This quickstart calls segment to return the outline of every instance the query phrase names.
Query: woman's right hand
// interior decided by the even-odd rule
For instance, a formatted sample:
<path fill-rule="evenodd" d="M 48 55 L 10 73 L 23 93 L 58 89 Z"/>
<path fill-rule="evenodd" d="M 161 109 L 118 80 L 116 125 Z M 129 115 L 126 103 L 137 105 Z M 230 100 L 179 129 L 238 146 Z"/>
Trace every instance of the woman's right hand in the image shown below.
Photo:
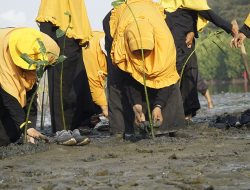
<path fill-rule="evenodd" d="M 137 104 L 133 106 L 133 110 L 135 115 L 135 121 L 134 121 L 136 125 L 138 125 L 143 122 L 145 121 L 145 116 L 142 110 L 142 105 L 138 104 Z"/>

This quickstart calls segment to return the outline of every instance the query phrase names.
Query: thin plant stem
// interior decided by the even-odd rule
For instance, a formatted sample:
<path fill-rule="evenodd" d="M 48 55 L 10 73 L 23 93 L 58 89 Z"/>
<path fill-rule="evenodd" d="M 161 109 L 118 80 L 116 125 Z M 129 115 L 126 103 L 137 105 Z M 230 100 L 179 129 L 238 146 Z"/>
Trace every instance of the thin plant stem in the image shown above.
<path fill-rule="evenodd" d="M 126 6 L 127 6 L 131 13 L 135 21 L 139 35 L 140 39 L 141 53 L 142 60 L 143 66 L 143 77 L 144 89 L 146 100 L 147 107 L 149 120 L 150 129 L 151 129 L 152 138 L 154 138 L 155 137 L 154 132 L 152 120 L 152 118 L 150 104 L 148 96 L 148 93 L 146 83 L 146 76 L 144 68 L 145 70 L 145 59 L 144 52 L 142 44 L 141 33 L 135 16 L 131 8 L 127 3 L 127 1 L 125 1 Z"/>
<path fill-rule="evenodd" d="M 61 105 L 60 103 L 61 113 L 62 121 L 64 130 L 65 130 L 67 129 L 65 121 L 63 103 L 63 94 L 62 90 L 63 76 L 63 70 L 64 60 L 61 64 L 60 79 L 60 99 Z M 63 49 L 63 53 L 64 55 L 65 42 L 65 38 L 64 36 Z"/>
<path fill-rule="evenodd" d="M 195 52 L 197 48 L 198 44 L 195 48 L 190 54 L 184 64 L 181 71 L 180 77 L 179 86 L 181 85 L 181 81 L 183 77 L 184 70 L 188 62 L 191 57 Z"/>
<path fill-rule="evenodd" d="M 45 84 L 46 74 L 45 72 L 45 77 L 42 79 L 44 80 L 43 83 L 44 81 L 43 86 L 42 98 L 41 107 L 41 117 L 40 128 L 43 129 L 44 127 L 43 128 L 44 121 L 43 123 L 44 119 L 44 100 L 45 88 L 46 82 Z"/>
<path fill-rule="evenodd" d="M 61 110 L 61 114 L 63 126 L 64 130 L 67 130 L 67 128 L 64 115 L 64 111 L 63 96 L 62 88 L 63 82 L 63 68 L 64 62 L 63 60 L 61 64 L 60 79 L 60 100 L 61 104 L 60 106 Z M 69 28 L 70 28 L 71 18 L 70 18 L 71 16 L 69 15 L 69 23 L 65 31 L 65 33 L 63 41 L 63 50 L 62 55 L 64 55 L 66 43 L 66 35 Z"/>
<path fill-rule="evenodd" d="M 28 107 L 25 121 L 24 138 L 24 143 L 27 142 L 27 132 L 29 117 L 32 104 L 37 93 L 39 88 L 40 82 L 39 80 L 37 86 L 37 87 L 34 93 L 33 93 Z"/>

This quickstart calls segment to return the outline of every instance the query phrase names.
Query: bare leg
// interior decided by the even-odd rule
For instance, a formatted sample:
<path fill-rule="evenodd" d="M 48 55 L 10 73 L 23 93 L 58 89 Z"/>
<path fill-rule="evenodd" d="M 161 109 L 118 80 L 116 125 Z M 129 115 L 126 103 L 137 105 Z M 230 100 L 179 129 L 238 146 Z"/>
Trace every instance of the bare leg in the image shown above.
<path fill-rule="evenodd" d="M 213 102 L 210 95 L 208 88 L 204 96 L 206 98 L 209 110 L 210 109 L 212 109 L 214 107 Z"/>

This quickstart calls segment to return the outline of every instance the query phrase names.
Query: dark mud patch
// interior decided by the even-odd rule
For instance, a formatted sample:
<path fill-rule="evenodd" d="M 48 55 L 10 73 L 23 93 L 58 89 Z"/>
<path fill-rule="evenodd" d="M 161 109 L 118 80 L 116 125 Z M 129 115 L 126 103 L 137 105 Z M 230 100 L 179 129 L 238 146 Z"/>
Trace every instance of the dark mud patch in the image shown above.
<path fill-rule="evenodd" d="M 0 147 L 0 160 L 3 159 L 11 157 L 26 155 L 28 155 L 40 152 L 47 151 L 49 149 L 49 145 L 41 142 L 36 144 L 31 144 L 29 143 L 20 145 L 16 144 L 11 144 L 7 146 L 4 146 Z"/>

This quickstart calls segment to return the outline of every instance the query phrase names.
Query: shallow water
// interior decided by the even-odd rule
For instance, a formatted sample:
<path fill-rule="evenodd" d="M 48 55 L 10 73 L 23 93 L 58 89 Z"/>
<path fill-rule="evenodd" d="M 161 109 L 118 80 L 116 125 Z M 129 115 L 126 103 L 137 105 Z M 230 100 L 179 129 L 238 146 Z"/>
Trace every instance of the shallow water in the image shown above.
<path fill-rule="evenodd" d="M 250 86 L 245 84 L 243 83 L 245 82 L 236 83 L 232 83 L 224 82 L 226 83 L 213 84 L 209 85 L 209 90 L 213 101 L 214 107 L 213 109 L 208 109 L 206 99 L 200 94 L 199 93 L 199 97 L 201 108 L 197 113 L 197 115 L 192 119 L 196 122 L 199 122 L 208 121 L 215 117 L 215 116 L 225 114 L 223 113 L 231 114 L 236 113 L 240 113 L 248 109 L 250 109 Z"/>

